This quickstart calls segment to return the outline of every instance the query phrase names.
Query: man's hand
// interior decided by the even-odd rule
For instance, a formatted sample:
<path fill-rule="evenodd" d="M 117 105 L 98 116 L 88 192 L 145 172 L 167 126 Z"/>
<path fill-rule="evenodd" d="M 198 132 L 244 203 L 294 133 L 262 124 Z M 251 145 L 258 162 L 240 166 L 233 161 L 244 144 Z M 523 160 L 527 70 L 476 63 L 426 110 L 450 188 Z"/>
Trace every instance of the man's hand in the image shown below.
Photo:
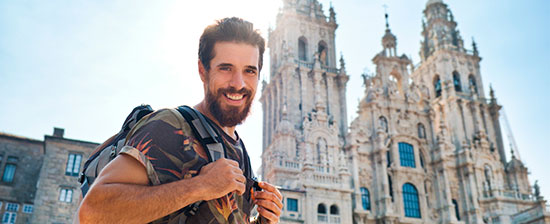
<path fill-rule="evenodd" d="M 263 182 L 259 182 L 259 186 L 264 190 L 262 191 L 258 191 L 254 192 L 254 199 L 255 197 L 254 203 L 259 206 L 257 209 L 260 216 L 267 220 L 267 223 L 278 223 L 280 215 L 281 215 L 283 206 L 282 201 L 282 196 L 278 189 L 274 186 L 266 182 L 261 181 Z"/>
<path fill-rule="evenodd" d="M 224 196 L 231 192 L 235 191 L 241 196 L 245 191 L 245 187 L 246 179 L 242 171 L 239 166 L 238 162 L 226 158 L 222 158 L 214 162 L 208 164 L 201 168 L 199 175 L 194 178 L 200 178 L 200 182 L 204 188 L 204 196 L 203 200 L 210 200 L 219 198 Z"/>

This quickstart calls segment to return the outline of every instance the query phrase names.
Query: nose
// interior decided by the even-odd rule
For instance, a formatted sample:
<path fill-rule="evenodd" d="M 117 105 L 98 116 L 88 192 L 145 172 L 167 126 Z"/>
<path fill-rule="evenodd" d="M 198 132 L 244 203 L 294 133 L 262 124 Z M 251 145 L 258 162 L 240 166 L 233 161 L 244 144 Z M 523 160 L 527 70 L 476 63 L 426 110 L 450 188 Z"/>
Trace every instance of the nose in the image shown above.
<path fill-rule="evenodd" d="M 243 72 L 241 71 L 237 71 L 235 72 L 234 72 L 231 78 L 229 85 L 237 90 L 240 90 L 244 88 L 245 87 L 244 76 Z"/>

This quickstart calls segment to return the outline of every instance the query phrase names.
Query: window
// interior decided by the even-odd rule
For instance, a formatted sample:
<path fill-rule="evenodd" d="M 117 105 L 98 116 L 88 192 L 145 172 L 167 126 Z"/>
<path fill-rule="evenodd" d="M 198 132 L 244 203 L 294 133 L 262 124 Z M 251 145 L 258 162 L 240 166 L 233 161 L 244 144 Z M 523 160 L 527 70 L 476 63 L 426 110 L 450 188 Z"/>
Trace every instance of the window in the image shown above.
<path fill-rule="evenodd" d="M 419 155 L 420 163 L 421 167 L 424 168 L 424 158 L 423 154 L 419 151 Z"/>
<path fill-rule="evenodd" d="M 330 217 L 329 222 L 332 223 L 340 223 L 339 210 L 338 206 L 336 205 L 331 205 L 330 208 Z"/>
<path fill-rule="evenodd" d="M 492 196 L 492 189 L 491 178 L 492 174 L 491 169 L 488 165 L 486 165 L 484 170 L 485 180 L 485 189 L 487 195 Z"/>
<path fill-rule="evenodd" d="M 6 207 L 6 211 L 9 211 L 18 212 L 19 206 L 19 204 L 13 203 L 7 203 Z"/>
<path fill-rule="evenodd" d="M 434 84 L 435 96 L 437 97 L 441 96 L 441 82 L 439 76 L 436 76 L 434 79 Z"/>
<path fill-rule="evenodd" d="M 476 94 L 478 93 L 477 86 L 475 79 L 473 75 L 469 75 L 468 81 L 469 80 L 470 89 L 473 90 Z"/>
<path fill-rule="evenodd" d="M 2 181 L 8 183 L 9 183 L 13 182 L 14 174 L 15 174 L 16 166 L 17 165 L 13 164 L 7 163 L 5 167 L 3 176 Z"/>
<path fill-rule="evenodd" d="M 427 138 L 426 137 L 426 134 L 424 125 L 422 123 L 418 123 L 417 127 L 418 131 L 418 138 L 423 139 Z"/>
<path fill-rule="evenodd" d="M 5 224 L 13 224 L 15 223 L 17 214 L 14 212 L 5 212 L 2 219 L 2 223 Z"/>
<path fill-rule="evenodd" d="M 26 213 L 32 213 L 33 211 L 33 205 L 24 205 L 23 208 L 23 212 Z"/>
<path fill-rule="evenodd" d="M 300 37 L 298 41 L 298 46 L 299 54 L 298 52 L 299 58 L 299 60 L 306 61 L 307 61 L 307 41 L 304 37 Z"/>
<path fill-rule="evenodd" d="M 298 200 L 293 198 L 287 198 L 287 211 L 297 212 L 298 210 Z"/>
<path fill-rule="evenodd" d="M 460 218 L 460 216 L 459 209 L 457 201 L 454 199 L 452 199 L 452 202 L 455 208 L 455 214 L 458 221 L 462 220 Z"/>
<path fill-rule="evenodd" d="M 390 167 L 391 165 L 391 154 L 389 148 L 387 152 L 386 150 L 387 165 L 387 167 Z"/>
<path fill-rule="evenodd" d="M 325 205 L 321 203 L 322 204 L 319 204 L 317 209 L 318 217 L 318 221 L 321 222 L 327 222 L 328 220 L 327 213 Z"/>
<path fill-rule="evenodd" d="M 388 132 L 388 125 L 387 120 L 384 116 L 380 116 L 379 119 L 379 124 L 382 129 L 386 132 Z"/>
<path fill-rule="evenodd" d="M 363 187 L 359 190 L 361 190 L 361 194 L 362 206 L 364 210 L 370 210 L 370 197 L 368 189 L 364 187 Z"/>
<path fill-rule="evenodd" d="M 401 166 L 406 167 L 410 167 L 415 168 L 416 166 L 415 167 L 414 149 L 412 145 L 407 143 L 400 142 L 398 144 L 400 159 Z"/>
<path fill-rule="evenodd" d="M 462 91 L 460 79 L 460 74 L 456 71 L 454 71 L 453 74 L 453 83 L 455 91 L 460 92 Z"/>
<path fill-rule="evenodd" d="M 72 189 L 62 188 L 60 191 L 59 201 L 66 202 L 70 203 L 72 201 L 72 197 L 73 191 Z"/>
<path fill-rule="evenodd" d="M 388 182 L 389 188 L 389 192 L 391 199 L 392 203 L 394 201 L 393 192 L 393 188 L 392 183 L 391 176 L 388 175 Z"/>
<path fill-rule="evenodd" d="M 318 51 L 317 51 L 319 55 L 319 61 L 320 61 L 322 65 L 328 65 L 328 54 L 326 44 L 324 41 L 320 41 L 318 44 Z"/>
<path fill-rule="evenodd" d="M 78 176 L 80 170 L 80 166 L 82 158 L 82 155 L 74 153 L 70 153 L 68 157 L 66 168 L 66 173 L 64 174 L 71 176 Z"/>
<path fill-rule="evenodd" d="M 408 183 L 407 183 L 403 185 L 403 202 L 404 206 L 405 214 L 406 217 L 419 218 L 421 218 L 420 208 L 418 195 L 417 190 L 412 184 Z"/>
<path fill-rule="evenodd" d="M 339 215 L 339 210 L 337 206 L 336 205 L 332 205 L 330 208 L 330 214 L 333 215 Z"/>

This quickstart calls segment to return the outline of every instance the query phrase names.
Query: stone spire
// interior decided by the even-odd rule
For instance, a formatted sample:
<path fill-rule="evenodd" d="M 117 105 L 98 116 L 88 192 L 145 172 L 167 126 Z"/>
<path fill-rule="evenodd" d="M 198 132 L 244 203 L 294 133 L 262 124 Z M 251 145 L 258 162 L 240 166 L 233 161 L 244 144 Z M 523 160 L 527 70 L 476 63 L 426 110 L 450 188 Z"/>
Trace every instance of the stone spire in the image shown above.
<path fill-rule="evenodd" d="M 442 0 L 429 0 L 426 5 L 424 12 L 426 23 L 423 22 L 423 29 L 422 33 L 423 39 L 421 45 L 420 55 L 422 60 L 426 60 L 430 56 L 436 51 L 442 49 L 450 49 L 464 52 L 463 41 L 457 28 L 457 24 L 451 11 Z"/>
<path fill-rule="evenodd" d="M 473 54 L 476 56 L 480 55 L 479 54 L 477 47 L 477 45 L 473 37 L 472 38 L 472 44 Z"/>
<path fill-rule="evenodd" d="M 332 5 L 332 1 L 330 4 L 329 13 L 329 22 L 332 23 L 336 23 L 336 14 Z"/>
<path fill-rule="evenodd" d="M 382 45 L 384 49 L 383 52 L 385 56 L 397 56 L 396 51 L 396 39 L 395 35 L 392 34 L 390 28 L 389 29 L 388 15 L 389 14 L 385 13 L 386 27 L 385 34 L 382 39 Z"/>
<path fill-rule="evenodd" d="M 339 59 L 340 65 L 340 74 L 345 74 L 346 72 L 345 62 L 343 56 L 342 51 L 340 54 L 340 61 Z"/>

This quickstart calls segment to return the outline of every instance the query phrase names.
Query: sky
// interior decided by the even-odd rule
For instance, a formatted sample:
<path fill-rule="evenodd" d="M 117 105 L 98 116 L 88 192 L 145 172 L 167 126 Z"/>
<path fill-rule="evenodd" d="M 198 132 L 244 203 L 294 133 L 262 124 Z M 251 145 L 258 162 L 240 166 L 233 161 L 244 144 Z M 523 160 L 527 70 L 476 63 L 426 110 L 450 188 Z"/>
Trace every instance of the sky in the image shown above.
<path fill-rule="evenodd" d="M 0 132 L 42 140 L 44 135 L 51 135 L 54 127 L 65 128 L 65 138 L 76 139 L 100 143 L 118 131 L 127 114 L 137 105 L 149 104 L 155 109 L 197 104 L 202 98 L 203 92 L 197 69 L 198 40 L 204 27 L 223 17 L 235 16 L 250 20 L 266 37 L 268 27 L 274 27 L 276 15 L 283 0 L 195 1 L 132 1 L 110 0 L 84 1 L 39 0 L 5 1 L 0 2 Z M 492 84 L 499 103 L 505 111 L 522 160 L 529 167 L 531 184 L 538 179 L 544 198 L 550 198 L 550 165 L 546 164 L 550 151 L 545 141 L 550 139 L 550 120 L 546 115 L 550 108 L 550 93 L 546 87 L 550 86 L 550 76 L 546 70 L 550 61 L 550 2 L 543 0 L 511 1 L 444 0 L 453 13 L 466 47 L 470 49 L 473 36 L 480 52 L 482 81 L 486 92 Z M 330 4 L 334 6 L 338 28 L 336 32 L 336 51 L 343 54 L 350 79 L 347 86 L 348 121 L 356 117 L 358 101 L 364 94 L 361 78 L 361 73 L 376 71 L 371 59 L 382 49 L 381 38 L 384 33 L 384 4 L 388 6 L 390 28 L 397 37 L 397 54 L 407 54 L 415 64 L 420 63 L 419 54 L 422 13 L 426 0 L 320 0 L 326 13 Z M 237 129 L 246 144 L 255 170 L 260 166 L 262 118 L 261 104 L 256 100 L 249 118 Z M 263 66 L 262 79 L 269 76 L 269 66 Z M 269 55 L 266 51 L 264 64 L 269 62 Z"/>

